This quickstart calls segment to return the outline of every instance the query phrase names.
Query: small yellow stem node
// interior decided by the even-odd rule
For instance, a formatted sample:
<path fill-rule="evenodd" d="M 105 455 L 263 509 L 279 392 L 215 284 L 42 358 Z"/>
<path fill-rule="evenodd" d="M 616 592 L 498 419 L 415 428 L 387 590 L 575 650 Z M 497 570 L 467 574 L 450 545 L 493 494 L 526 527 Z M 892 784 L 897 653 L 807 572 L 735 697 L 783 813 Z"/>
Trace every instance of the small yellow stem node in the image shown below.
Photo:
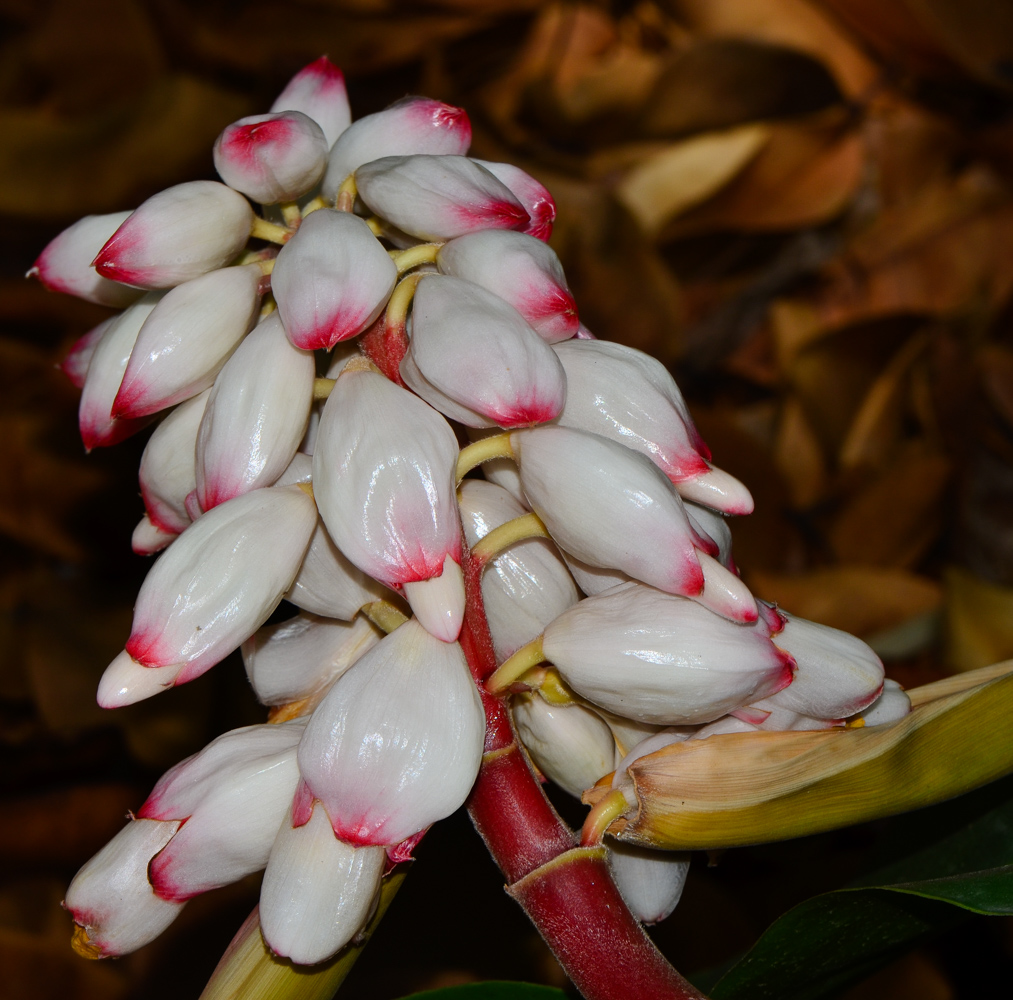
<path fill-rule="evenodd" d="M 300 208 L 296 202 L 287 202 L 279 206 L 286 226 L 290 229 L 297 228 L 303 217 Z"/>
<path fill-rule="evenodd" d="M 332 391 L 336 383 L 336 379 L 319 377 L 314 379 L 313 388 L 313 399 L 316 401 L 327 399 Z"/>
<path fill-rule="evenodd" d="M 488 461 L 498 458 L 514 458 L 509 431 L 480 439 L 461 450 L 458 461 L 456 474 L 458 484 L 463 479 L 467 472 Z"/>
<path fill-rule="evenodd" d="M 530 669 L 545 661 L 541 635 L 514 652 L 491 676 L 486 683 L 486 690 L 492 694 L 501 694 Z"/>
<path fill-rule="evenodd" d="M 357 194 L 357 186 L 354 174 L 351 174 L 343 181 L 338 190 L 336 202 L 336 209 L 340 211 L 352 212 Z"/>

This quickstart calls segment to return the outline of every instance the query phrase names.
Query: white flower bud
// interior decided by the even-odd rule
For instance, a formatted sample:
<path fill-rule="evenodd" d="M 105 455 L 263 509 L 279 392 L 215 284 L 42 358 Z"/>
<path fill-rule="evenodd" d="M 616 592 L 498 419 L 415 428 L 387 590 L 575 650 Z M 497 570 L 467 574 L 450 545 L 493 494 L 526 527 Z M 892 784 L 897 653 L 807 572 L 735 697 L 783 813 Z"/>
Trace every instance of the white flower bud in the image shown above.
<path fill-rule="evenodd" d="M 191 181 L 165 189 L 145 201 L 116 231 L 100 250 L 93 263 L 98 273 L 104 277 L 145 288 L 166 288 L 197 277 L 229 262 L 243 249 L 250 235 L 254 217 L 251 207 L 244 197 L 221 183 L 210 181 Z"/>
<path fill-rule="evenodd" d="M 471 143 L 471 124 L 463 109 L 424 97 L 406 97 L 380 112 L 359 119 L 346 129 L 332 146 L 322 186 L 322 195 L 333 202 L 343 181 L 365 163 L 383 157 L 420 153 L 439 154 L 464 154 Z"/>
<path fill-rule="evenodd" d="M 410 620 L 378 643 L 335 683 L 310 719 L 298 753 L 300 770 L 310 793 L 323 803 L 337 836 L 353 844 L 396 845 L 456 810 L 463 803 L 478 773 L 483 745 L 485 722 L 479 696 L 459 645 L 434 639 L 416 620 Z"/>
<path fill-rule="evenodd" d="M 198 430 L 211 390 L 207 390 L 181 404 L 166 416 L 151 435 L 142 455 L 139 472 L 139 483 L 147 515 L 153 525 L 162 531 L 178 534 L 186 529 L 192 521 L 185 507 L 186 496 L 195 488 L 195 450 Z"/>
<path fill-rule="evenodd" d="M 843 725 L 843 720 L 838 719 L 830 720 L 818 719 L 798 713 L 780 706 L 773 699 L 764 699 L 735 711 L 731 715 L 749 724 L 757 729 L 765 731 L 815 731 L 837 727 Z"/>
<path fill-rule="evenodd" d="M 344 75 L 326 56 L 322 56 L 295 74 L 270 108 L 270 112 L 299 111 L 313 119 L 322 129 L 329 150 L 338 137 L 350 124 L 351 116 Z"/>
<path fill-rule="evenodd" d="M 327 349 L 364 331 L 379 315 L 393 290 L 397 275 L 396 265 L 363 220 L 350 213 L 321 208 L 306 218 L 295 235 L 280 251 L 272 275 L 272 288 L 284 326 L 294 345 L 307 349 Z"/>
<path fill-rule="evenodd" d="M 179 532 L 167 532 L 153 524 L 147 514 L 144 514 L 132 533 L 131 544 L 132 551 L 136 554 L 143 556 L 152 555 L 168 546 L 176 537 Z"/>
<path fill-rule="evenodd" d="M 315 361 L 312 353 L 292 346 L 276 313 L 270 315 L 248 335 L 218 374 L 210 393 L 197 436 L 195 474 L 197 497 L 204 512 L 226 500 L 274 482 L 287 469 L 304 435 L 312 402 Z"/>
<path fill-rule="evenodd" d="M 227 885 L 265 867 L 280 824 L 288 810 L 299 779 L 295 750 L 306 726 L 304 719 L 277 725 L 256 725 L 225 733 L 195 755 L 174 766 L 161 778 L 138 813 L 139 818 L 181 821 L 180 829 L 149 864 L 148 875 L 155 893 L 164 899 L 182 902 L 205 891 Z"/>
<path fill-rule="evenodd" d="M 644 455 L 595 434 L 558 426 L 550 426 L 510 433 L 511 442 L 519 467 L 522 486 L 526 497 L 560 547 L 590 565 L 621 570 L 632 577 L 670 593 L 693 595 L 704 589 L 704 575 L 694 546 L 700 541 L 688 521 L 681 500 L 665 475 Z"/>
<path fill-rule="evenodd" d="M 246 266 L 222 268 L 183 283 L 167 292 L 145 321 L 139 333 L 113 406 L 114 417 L 135 418 L 154 413 L 190 398 L 212 385 L 217 374 L 254 323 L 260 303 L 260 270 L 255 263 Z"/>
<path fill-rule="evenodd" d="M 689 853 L 654 850 L 610 839 L 608 860 L 615 882 L 628 906 L 637 918 L 645 924 L 653 924 L 662 921 L 672 913 L 681 897 L 690 866 Z"/>
<path fill-rule="evenodd" d="M 692 478 L 680 480 L 675 485 L 683 499 L 732 515 L 747 515 L 753 512 L 754 504 L 753 498 L 745 485 L 733 476 L 707 461 L 707 470 Z"/>
<path fill-rule="evenodd" d="M 848 633 L 782 612 L 785 624 L 773 641 L 794 658 L 798 667 L 795 683 L 772 698 L 774 704 L 812 718 L 830 720 L 845 718 L 863 710 L 878 698 L 883 688 L 884 670 L 881 660 L 865 642 Z"/>
<path fill-rule="evenodd" d="M 494 293 L 514 307 L 543 339 L 551 344 L 574 337 L 579 324 L 575 302 L 569 290 L 562 267 L 554 251 L 538 239 L 523 233 L 507 230 L 487 229 L 465 235 L 450 241 L 440 249 L 436 262 L 441 272 L 474 282 Z"/>
<path fill-rule="evenodd" d="M 543 241 L 549 241 L 556 216 L 556 205 L 548 189 L 525 171 L 512 164 L 474 159 L 477 163 L 486 169 L 509 188 L 528 213 L 530 220 L 523 232 Z"/>
<path fill-rule="evenodd" d="M 727 517 L 708 507 L 684 499 L 684 507 L 691 524 L 700 532 L 710 537 L 717 545 L 715 556 L 721 564 L 731 571 L 735 571 L 735 565 L 732 556 L 732 536 Z"/>
<path fill-rule="evenodd" d="M 98 685 L 96 701 L 103 708 L 110 709 L 126 706 L 151 697 L 173 686 L 182 670 L 182 664 L 172 664 L 162 667 L 149 667 L 137 661 L 124 650 L 118 654 L 105 670 Z"/>
<path fill-rule="evenodd" d="M 414 395 L 372 371 L 344 371 L 339 378 L 324 407 L 314 453 L 313 491 L 330 537 L 351 562 L 369 576 L 394 589 L 441 578 L 448 559 L 457 567 L 461 558 L 461 532 L 454 485 L 458 446 L 453 432 L 442 416 Z M 463 581 L 458 568 L 449 586 L 436 595 L 442 599 L 440 607 L 426 601 L 424 625 L 449 642 L 457 637 L 465 610 Z M 418 615 L 421 609 L 407 590 L 406 595 Z"/>
<path fill-rule="evenodd" d="M 910 699 L 898 682 L 886 677 L 884 684 L 882 694 L 858 716 L 868 726 L 874 726 L 897 721 L 910 713 L 911 709 Z"/>
<path fill-rule="evenodd" d="M 298 964 L 311 965 L 325 961 L 342 948 L 364 927 L 375 907 L 387 856 L 382 847 L 352 846 L 337 838 L 331 830 L 324 809 L 317 807 L 306 824 L 293 827 L 290 814 L 283 822 L 272 849 L 261 889 L 259 914 L 261 930 L 271 951 Z"/>
<path fill-rule="evenodd" d="M 544 654 L 574 691 L 593 703 L 624 717 L 655 724 L 682 725 L 709 722 L 741 706 L 770 695 L 792 683 L 793 659 L 773 644 L 762 625 L 747 626 L 729 622 L 692 601 L 676 597 L 636 584 L 626 584 L 573 606 L 546 628 L 542 643 Z"/>
<path fill-rule="evenodd" d="M 79 405 L 79 430 L 86 449 L 117 444 L 143 427 L 147 421 L 142 419 L 119 419 L 112 416 L 113 404 L 142 324 L 154 309 L 163 293 L 148 293 L 127 309 L 105 330 L 90 359 Z"/>
<path fill-rule="evenodd" d="M 260 629 L 242 645 L 242 654 L 248 678 L 259 700 L 266 705 L 279 705 L 303 700 L 325 690 L 359 658 L 380 641 L 376 629 L 363 617 L 346 622 L 303 613 L 287 621 Z"/>
<path fill-rule="evenodd" d="M 427 240 L 445 240 L 481 229 L 523 229 L 529 222 L 528 214 L 510 190 L 485 169 L 462 155 L 423 155 L 387 156 L 364 164 L 355 171 L 359 196 L 373 211 L 406 233 Z"/>
<path fill-rule="evenodd" d="M 292 485 L 300 483 L 311 483 L 312 477 L 312 456 L 298 451 L 293 457 L 287 468 L 277 480 L 274 485 L 279 486 Z"/>
<path fill-rule="evenodd" d="M 117 320 L 118 316 L 112 316 L 97 325 L 75 341 L 70 350 L 59 366 L 73 385 L 79 389 L 83 388 L 92 357 L 105 331 Z"/>
<path fill-rule="evenodd" d="M 613 769 L 615 744 L 608 726 L 593 711 L 580 705 L 550 705 L 537 695 L 521 695 L 514 700 L 512 712 L 517 732 L 537 767 L 544 775 L 570 794 L 579 798 L 583 791 Z"/>
<path fill-rule="evenodd" d="M 225 128 L 214 143 L 213 156 L 216 170 L 226 184 L 257 202 L 266 205 L 294 201 L 311 190 L 320 180 L 326 166 L 329 145 L 319 124 L 306 114 L 296 109 L 241 118 Z"/>
<path fill-rule="evenodd" d="M 471 426 L 524 426 L 553 419 L 560 411 L 567 394 L 564 371 L 552 351 L 512 306 L 496 295 L 471 282 L 445 275 L 428 275 L 421 280 L 414 298 L 410 347 L 400 371 L 406 383 L 431 404 L 453 418 Z"/>
<path fill-rule="evenodd" d="M 114 957 L 126 954 L 150 942 L 165 930 L 177 916 L 183 904 L 162 899 L 155 894 L 147 879 L 147 867 L 152 857 L 163 848 L 179 827 L 179 822 L 134 819 L 80 869 L 68 888 L 64 905 L 78 925 L 84 928 L 90 945 L 103 957 Z"/>
<path fill-rule="evenodd" d="M 132 213 L 127 211 L 103 215 L 89 215 L 79 220 L 55 237 L 45 248 L 25 277 L 36 277 L 46 288 L 114 308 L 124 308 L 134 302 L 141 293 L 136 289 L 98 274 L 91 264 L 102 247 Z"/>
<path fill-rule="evenodd" d="M 317 519 L 313 500 L 298 486 L 259 489 L 218 506 L 188 527 L 155 563 L 142 584 L 135 606 L 133 627 L 125 650 L 129 657 L 148 668 L 172 668 L 178 671 L 172 683 L 184 683 L 197 677 L 234 650 L 269 617 L 295 576 Z"/>
<path fill-rule="evenodd" d="M 580 595 L 556 548 L 547 538 L 533 538 L 513 545 L 496 557 L 484 571 L 482 582 L 483 601 L 497 659 L 500 663 L 527 642 L 536 637 L 556 617 L 579 600 Z M 527 513 L 526 508 L 506 491 L 492 483 L 474 479 L 465 479 L 459 489 L 459 499 L 466 540 L 470 547 L 501 524 Z"/>

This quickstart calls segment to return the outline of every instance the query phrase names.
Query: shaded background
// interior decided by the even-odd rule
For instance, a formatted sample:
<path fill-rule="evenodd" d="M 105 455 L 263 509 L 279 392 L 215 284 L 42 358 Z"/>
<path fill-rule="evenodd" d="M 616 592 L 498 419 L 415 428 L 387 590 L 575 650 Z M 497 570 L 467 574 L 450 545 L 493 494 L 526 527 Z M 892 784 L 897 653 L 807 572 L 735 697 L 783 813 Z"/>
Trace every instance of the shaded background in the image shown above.
<path fill-rule="evenodd" d="M 0 968 L 7 998 L 194 997 L 257 894 L 256 878 L 194 901 L 162 939 L 121 962 L 86 963 L 68 950 L 70 919 L 57 907 L 69 877 L 137 808 L 160 772 L 225 729 L 263 720 L 235 657 L 194 684 L 113 714 L 94 706 L 95 682 L 128 633 L 132 600 L 148 564 L 130 553 L 129 536 L 142 511 L 135 475 L 145 435 L 86 458 L 75 430 L 77 393 L 54 367 L 72 342 L 107 314 L 102 308 L 49 293 L 21 277 L 48 240 L 80 215 L 129 208 L 170 183 L 213 175 L 211 142 L 232 119 L 265 110 L 292 73 L 324 52 L 345 69 L 357 118 L 407 93 L 424 93 L 468 108 L 478 157 L 516 161 L 550 187 L 560 208 L 554 240 L 586 323 L 597 335 L 646 349 L 673 367 L 716 462 L 748 483 L 758 511 L 734 525 L 737 562 L 754 591 L 793 612 L 857 633 L 877 647 L 891 674 L 907 686 L 1013 655 L 1013 6 L 985 0 L 681 0 L 550 4 L 512 0 L 309 0 L 286 4 L 229 0 L 0 0 L 0 209 L 6 234 L 0 260 Z M 496 976 L 562 983 L 561 973 L 513 903 L 465 818 L 456 816 L 427 837 L 408 883 L 346 988 L 349 996 L 384 999 L 427 986 Z M 691 973 L 741 952 L 788 905 L 846 881 L 899 826 L 881 824 L 695 863 L 681 908 L 655 934 L 681 970 Z M 932 1000 L 977 995 L 1011 966 L 1013 926 L 981 919 L 879 974 L 861 995 Z"/>

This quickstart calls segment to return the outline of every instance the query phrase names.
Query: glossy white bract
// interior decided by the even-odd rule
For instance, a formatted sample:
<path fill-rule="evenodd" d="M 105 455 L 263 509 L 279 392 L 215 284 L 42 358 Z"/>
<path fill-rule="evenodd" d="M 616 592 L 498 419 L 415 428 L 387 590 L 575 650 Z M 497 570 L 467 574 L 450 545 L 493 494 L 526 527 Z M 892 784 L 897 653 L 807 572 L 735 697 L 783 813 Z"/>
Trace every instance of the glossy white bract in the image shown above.
<path fill-rule="evenodd" d="M 689 853 L 654 850 L 609 839 L 608 862 L 617 886 L 634 915 L 645 924 L 654 924 L 668 917 L 680 900 L 690 867 Z"/>
<path fill-rule="evenodd" d="M 322 128 L 328 150 L 351 123 L 351 115 L 344 75 L 326 56 L 322 56 L 295 74 L 271 106 L 270 112 L 299 111 L 312 119 Z"/>
<path fill-rule="evenodd" d="M 530 221 L 523 231 L 542 241 L 547 241 L 551 235 L 556 214 L 556 205 L 552 196 L 548 189 L 524 170 L 512 164 L 475 159 L 476 163 L 485 168 L 507 186 L 524 207 L 530 217 Z"/>

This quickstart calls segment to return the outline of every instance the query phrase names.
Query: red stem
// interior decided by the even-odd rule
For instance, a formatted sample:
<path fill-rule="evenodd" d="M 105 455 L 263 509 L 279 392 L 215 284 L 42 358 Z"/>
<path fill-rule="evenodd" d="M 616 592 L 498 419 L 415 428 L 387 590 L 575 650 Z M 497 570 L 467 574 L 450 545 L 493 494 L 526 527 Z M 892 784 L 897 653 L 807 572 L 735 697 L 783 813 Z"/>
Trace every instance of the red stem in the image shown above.
<path fill-rule="evenodd" d="M 518 900 L 576 986 L 587 1000 L 706 1000 L 666 961 L 629 910 L 615 886 L 601 850 L 577 848 L 577 839 L 552 807 L 519 748 L 504 701 L 481 692 L 487 720 L 485 758 L 468 802 L 471 819 L 508 882 L 508 891 Z M 465 618 L 460 641 L 473 674 L 480 687 L 497 666 L 481 595 L 481 566 L 466 553 L 463 565 L 467 598 Z"/>

